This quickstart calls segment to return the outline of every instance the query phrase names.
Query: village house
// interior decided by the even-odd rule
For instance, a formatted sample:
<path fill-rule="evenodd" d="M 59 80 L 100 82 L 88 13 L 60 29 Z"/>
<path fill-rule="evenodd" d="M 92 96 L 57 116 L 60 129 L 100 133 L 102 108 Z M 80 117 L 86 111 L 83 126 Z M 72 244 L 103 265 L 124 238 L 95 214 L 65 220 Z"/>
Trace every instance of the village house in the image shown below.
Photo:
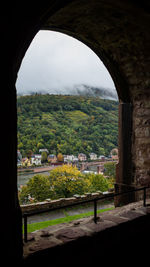
<path fill-rule="evenodd" d="M 82 153 L 78 154 L 78 160 L 81 161 L 86 161 L 87 159 L 86 155 Z"/>
<path fill-rule="evenodd" d="M 115 148 L 111 150 L 110 154 L 112 159 L 114 160 L 118 160 L 118 150 L 119 149 Z"/>
<path fill-rule="evenodd" d="M 48 155 L 48 159 L 47 157 L 48 162 L 52 164 L 57 162 L 57 158 L 56 155 L 52 154 Z"/>
<path fill-rule="evenodd" d="M 20 162 L 22 162 L 22 166 L 25 167 L 30 167 L 31 165 L 31 163 L 30 159 L 29 159 L 26 157 L 21 159 L 23 160 Z"/>
<path fill-rule="evenodd" d="M 68 163 L 71 162 L 78 162 L 78 158 L 76 156 L 72 155 L 64 155 L 64 162 Z"/>
<path fill-rule="evenodd" d="M 97 154 L 94 153 L 90 153 L 89 156 L 90 156 L 90 160 L 97 160 Z"/>
<path fill-rule="evenodd" d="M 118 160 L 118 155 L 113 155 L 111 156 L 112 160 Z"/>
<path fill-rule="evenodd" d="M 104 155 L 100 155 L 98 159 L 102 160 L 100 161 L 105 161 L 106 157 Z"/>
<path fill-rule="evenodd" d="M 74 162 L 78 162 L 78 157 L 74 156 L 73 161 Z"/>
<path fill-rule="evenodd" d="M 40 165 L 41 165 L 41 155 L 39 154 L 34 154 L 36 155 L 32 155 L 31 158 L 31 165 L 37 165 L 35 166 Z"/>

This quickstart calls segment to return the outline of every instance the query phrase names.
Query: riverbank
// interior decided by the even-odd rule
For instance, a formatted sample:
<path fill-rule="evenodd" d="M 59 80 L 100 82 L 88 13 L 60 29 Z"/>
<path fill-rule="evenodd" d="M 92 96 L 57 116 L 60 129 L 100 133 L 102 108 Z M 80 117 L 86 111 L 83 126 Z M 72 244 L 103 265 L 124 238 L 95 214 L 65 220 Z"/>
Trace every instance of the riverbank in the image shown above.
<path fill-rule="evenodd" d="M 17 172 L 17 180 L 18 190 L 20 190 L 20 187 L 25 185 L 29 180 L 29 179 L 33 177 L 34 175 L 39 174 L 49 175 L 49 172 L 54 169 L 58 166 L 61 166 L 59 165 L 52 165 L 50 166 L 44 166 L 32 168 L 28 167 L 30 168 L 19 168 Z"/>
<path fill-rule="evenodd" d="M 40 173 L 49 171 L 57 167 L 63 165 L 61 164 L 58 165 L 44 166 L 37 167 L 33 168 L 34 167 L 30 168 L 31 167 L 25 168 L 18 168 L 17 172 L 20 174 L 23 173 L 23 174 L 26 173 L 34 173 L 32 174 L 36 173 Z"/>

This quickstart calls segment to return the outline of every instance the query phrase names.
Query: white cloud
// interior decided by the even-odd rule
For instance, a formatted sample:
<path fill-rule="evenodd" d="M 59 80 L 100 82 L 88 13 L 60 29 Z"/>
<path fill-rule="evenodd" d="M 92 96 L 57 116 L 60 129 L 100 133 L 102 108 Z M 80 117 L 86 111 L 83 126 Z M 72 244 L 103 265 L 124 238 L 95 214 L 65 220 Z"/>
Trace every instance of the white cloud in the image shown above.
<path fill-rule="evenodd" d="M 69 36 L 65 35 L 61 33 L 49 31 L 40 31 L 35 37 L 26 53 L 26 54 L 22 62 L 21 67 L 18 73 L 18 78 L 16 83 L 17 93 L 22 93 L 37 92 L 42 90 L 49 93 L 55 93 L 56 91 L 62 93 L 64 88 L 72 87 L 76 84 L 86 84 L 92 86 L 111 88 L 115 92 L 115 87 L 111 77 L 104 65 L 93 51 L 85 45 L 77 40 Z"/>

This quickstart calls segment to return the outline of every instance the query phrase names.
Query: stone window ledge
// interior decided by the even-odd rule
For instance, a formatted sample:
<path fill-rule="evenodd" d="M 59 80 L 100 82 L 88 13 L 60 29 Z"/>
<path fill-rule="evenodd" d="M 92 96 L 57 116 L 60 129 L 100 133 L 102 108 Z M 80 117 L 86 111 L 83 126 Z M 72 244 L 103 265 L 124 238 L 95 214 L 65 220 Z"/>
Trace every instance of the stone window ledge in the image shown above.
<path fill-rule="evenodd" d="M 51 226 L 41 230 L 36 231 L 32 233 L 28 234 L 28 242 L 24 244 L 24 261 L 43 253 L 45 251 L 49 251 L 50 254 L 53 255 L 53 251 L 59 249 L 63 249 L 64 246 L 68 244 L 69 245 L 77 243 L 75 242 L 82 244 L 82 242 L 89 242 L 90 239 L 90 245 L 94 237 L 101 237 L 101 242 L 104 242 L 105 236 L 108 237 L 108 231 L 110 235 L 114 232 L 116 236 L 125 235 L 126 231 L 131 234 L 136 229 L 134 224 L 138 219 L 147 217 L 150 218 L 150 206 L 144 207 L 142 206 L 143 202 L 139 200 L 139 202 L 129 204 L 125 206 L 116 208 L 114 210 L 108 211 L 101 213 L 97 220 L 97 224 L 95 224 L 92 217 L 81 219 L 68 223 Z"/>

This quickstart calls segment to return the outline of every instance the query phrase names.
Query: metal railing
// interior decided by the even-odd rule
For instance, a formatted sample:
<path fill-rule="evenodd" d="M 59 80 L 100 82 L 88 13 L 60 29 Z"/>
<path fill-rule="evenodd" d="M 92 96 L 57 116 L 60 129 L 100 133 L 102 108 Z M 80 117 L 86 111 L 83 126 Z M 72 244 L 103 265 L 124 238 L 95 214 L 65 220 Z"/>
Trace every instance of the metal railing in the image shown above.
<path fill-rule="evenodd" d="M 22 216 L 24 219 L 24 242 L 26 242 L 28 241 L 27 236 L 27 218 L 32 216 L 35 215 L 51 211 L 55 211 L 58 210 L 75 206 L 80 205 L 86 204 L 87 203 L 94 202 L 94 217 L 93 219 L 96 224 L 97 222 L 97 202 L 101 200 L 105 200 L 111 198 L 112 198 L 123 195 L 128 194 L 139 191 L 143 191 L 143 206 L 146 207 L 146 191 L 150 186 L 146 186 L 148 187 L 143 187 L 134 189 L 119 193 L 109 193 L 105 195 L 100 197 L 96 197 L 95 199 L 91 199 L 77 202 L 78 203 L 74 203 L 61 206 L 45 209 L 34 211 L 27 212 L 22 215 Z"/>

